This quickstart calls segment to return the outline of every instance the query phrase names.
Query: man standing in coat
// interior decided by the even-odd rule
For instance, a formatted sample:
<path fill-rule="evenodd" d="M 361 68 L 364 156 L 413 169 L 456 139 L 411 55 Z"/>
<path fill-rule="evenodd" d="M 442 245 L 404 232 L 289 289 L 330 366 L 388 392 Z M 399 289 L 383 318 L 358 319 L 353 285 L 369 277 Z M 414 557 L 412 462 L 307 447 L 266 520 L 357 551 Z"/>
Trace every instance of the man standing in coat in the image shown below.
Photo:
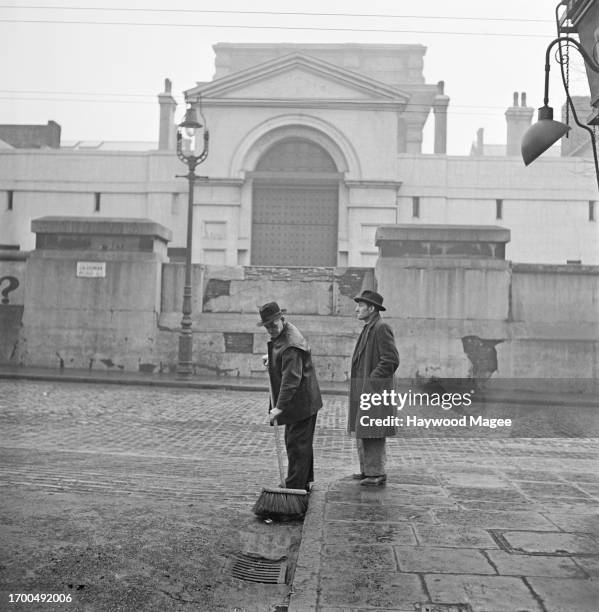
<path fill-rule="evenodd" d="M 353 300 L 358 303 L 355 309 L 358 319 L 365 323 L 352 355 L 350 398 L 348 428 L 349 432 L 355 432 L 361 472 L 352 476 L 364 486 L 382 486 L 386 481 L 385 463 L 386 459 L 385 442 L 387 436 L 394 436 L 396 432 L 393 425 L 386 426 L 373 424 L 373 419 L 383 419 L 388 416 L 396 416 L 396 407 L 390 402 L 381 402 L 379 397 L 370 404 L 371 395 L 393 390 L 393 375 L 399 364 L 399 358 L 392 330 L 381 318 L 380 311 L 384 311 L 382 296 L 374 291 L 365 290 Z"/>
<path fill-rule="evenodd" d="M 312 445 L 318 411 L 322 406 L 321 394 L 311 358 L 310 347 L 298 329 L 283 318 L 285 310 L 281 310 L 276 302 L 269 302 L 259 309 L 260 319 L 258 326 L 264 326 L 271 339 L 268 343 L 268 369 L 274 405 L 270 407 L 270 422 L 285 425 L 285 442 L 288 460 L 288 473 L 285 483 L 286 488 L 309 490 L 309 483 L 314 481 L 313 449 Z"/>

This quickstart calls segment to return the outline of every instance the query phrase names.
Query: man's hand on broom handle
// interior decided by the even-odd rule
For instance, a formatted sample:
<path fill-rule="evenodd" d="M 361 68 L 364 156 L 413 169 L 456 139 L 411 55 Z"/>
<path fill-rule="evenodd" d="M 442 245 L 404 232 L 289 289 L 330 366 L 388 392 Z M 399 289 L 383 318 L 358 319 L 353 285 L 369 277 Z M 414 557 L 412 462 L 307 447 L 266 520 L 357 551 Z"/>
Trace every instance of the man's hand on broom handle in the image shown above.
<path fill-rule="evenodd" d="M 269 421 L 272 425 L 277 418 L 277 417 L 281 415 L 283 411 L 277 408 L 274 408 L 269 414 Z"/>

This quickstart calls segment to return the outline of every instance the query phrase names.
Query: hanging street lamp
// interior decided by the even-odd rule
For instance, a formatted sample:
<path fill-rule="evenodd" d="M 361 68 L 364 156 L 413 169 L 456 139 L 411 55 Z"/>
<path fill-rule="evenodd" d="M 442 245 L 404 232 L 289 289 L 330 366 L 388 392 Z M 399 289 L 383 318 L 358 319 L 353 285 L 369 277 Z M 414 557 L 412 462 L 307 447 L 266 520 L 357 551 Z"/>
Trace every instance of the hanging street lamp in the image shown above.
<path fill-rule="evenodd" d="M 594 61 L 578 41 L 570 37 L 559 37 L 550 42 L 546 50 L 545 59 L 545 78 L 543 106 L 538 109 L 538 121 L 525 132 L 521 142 L 521 150 L 523 161 L 527 166 L 541 155 L 570 130 L 569 126 L 553 119 L 553 108 L 549 106 L 549 89 L 550 55 L 551 50 L 556 44 L 567 43 L 571 44 L 582 54 L 587 66 L 599 73 L 599 64 Z M 590 133 L 598 186 L 599 188 L 599 166 L 594 132 L 591 128 L 578 122 L 568 89 L 565 83 L 567 102 L 573 110 L 573 115 L 578 125 Z"/>

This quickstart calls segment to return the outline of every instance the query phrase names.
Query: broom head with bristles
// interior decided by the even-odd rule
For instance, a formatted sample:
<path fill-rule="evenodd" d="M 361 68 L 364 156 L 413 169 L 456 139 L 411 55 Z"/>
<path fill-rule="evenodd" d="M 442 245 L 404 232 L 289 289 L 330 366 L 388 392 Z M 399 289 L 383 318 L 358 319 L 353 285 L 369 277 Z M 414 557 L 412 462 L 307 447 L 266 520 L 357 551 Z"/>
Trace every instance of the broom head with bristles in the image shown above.
<path fill-rule="evenodd" d="M 302 518 L 308 507 L 309 497 L 308 492 L 302 489 L 295 489 L 276 487 L 264 487 L 252 510 L 252 512 L 261 518 L 270 518 L 274 519 L 287 518 Z"/>

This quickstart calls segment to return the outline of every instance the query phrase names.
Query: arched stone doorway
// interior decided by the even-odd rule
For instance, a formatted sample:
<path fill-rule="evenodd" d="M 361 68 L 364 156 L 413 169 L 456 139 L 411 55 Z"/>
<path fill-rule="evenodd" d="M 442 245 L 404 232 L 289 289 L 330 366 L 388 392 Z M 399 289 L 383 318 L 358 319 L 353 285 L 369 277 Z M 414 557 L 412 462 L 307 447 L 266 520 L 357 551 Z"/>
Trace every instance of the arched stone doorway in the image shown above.
<path fill-rule="evenodd" d="M 253 172 L 251 265 L 312 266 L 335 266 L 337 262 L 339 187 L 340 175 L 331 156 L 320 146 L 304 138 L 288 138 L 275 144 L 264 153 Z"/>

